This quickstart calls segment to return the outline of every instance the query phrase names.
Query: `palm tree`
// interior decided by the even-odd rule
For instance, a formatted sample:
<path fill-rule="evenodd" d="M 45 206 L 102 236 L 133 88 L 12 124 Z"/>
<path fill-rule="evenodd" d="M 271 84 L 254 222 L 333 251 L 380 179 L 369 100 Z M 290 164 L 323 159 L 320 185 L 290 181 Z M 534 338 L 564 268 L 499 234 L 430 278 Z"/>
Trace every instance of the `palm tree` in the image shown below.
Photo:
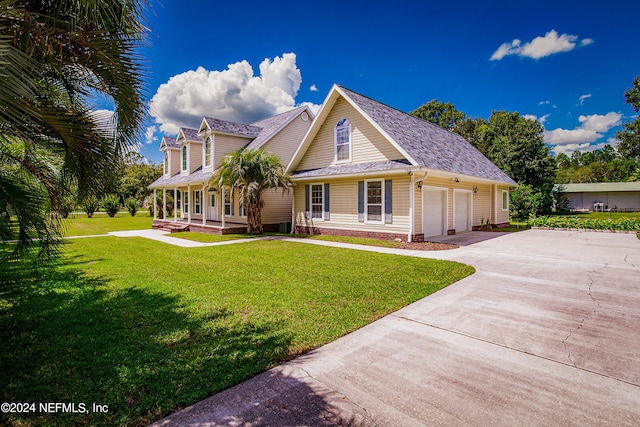
<path fill-rule="evenodd" d="M 264 203 L 262 196 L 265 191 L 269 189 L 281 188 L 286 193 L 293 187 L 293 183 L 279 157 L 261 149 L 244 150 L 240 149 L 230 153 L 223 158 L 218 168 L 211 179 L 212 183 L 220 188 L 225 187 L 238 191 L 241 204 L 244 208 L 247 216 L 247 228 L 249 234 L 261 234 L 263 230 L 261 213 Z"/>
<path fill-rule="evenodd" d="M 145 112 L 142 96 L 143 69 L 137 48 L 144 39 L 146 29 L 142 23 L 142 15 L 146 0 L 36 0 L 30 1 L 0 0 L 0 144 L 0 231 L 2 239 L 19 238 L 18 253 L 24 253 L 32 247 L 32 237 L 40 238 L 39 247 L 46 252 L 54 249 L 59 230 L 58 224 L 50 213 L 55 212 L 65 196 L 76 190 L 79 197 L 101 192 L 102 186 L 123 154 L 135 144 Z M 97 100 L 105 100 L 113 105 L 113 114 L 98 115 L 93 111 Z M 12 216 L 17 219 L 17 228 L 11 221 Z"/>

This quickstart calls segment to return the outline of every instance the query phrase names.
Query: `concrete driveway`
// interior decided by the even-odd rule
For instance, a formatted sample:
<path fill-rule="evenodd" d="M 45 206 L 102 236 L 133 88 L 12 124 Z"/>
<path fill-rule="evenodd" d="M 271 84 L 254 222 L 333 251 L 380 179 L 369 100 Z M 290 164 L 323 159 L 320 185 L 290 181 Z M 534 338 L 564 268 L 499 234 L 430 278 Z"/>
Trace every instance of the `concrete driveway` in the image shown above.
<path fill-rule="evenodd" d="M 212 397 L 156 423 L 156 425 L 384 425 L 528 425 L 640 425 L 640 241 L 632 234 L 532 230 L 499 236 L 450 251 L 409 253 L 416 256 L 455 260 L 476 266 L 477 273 L 347 336 Z"/>

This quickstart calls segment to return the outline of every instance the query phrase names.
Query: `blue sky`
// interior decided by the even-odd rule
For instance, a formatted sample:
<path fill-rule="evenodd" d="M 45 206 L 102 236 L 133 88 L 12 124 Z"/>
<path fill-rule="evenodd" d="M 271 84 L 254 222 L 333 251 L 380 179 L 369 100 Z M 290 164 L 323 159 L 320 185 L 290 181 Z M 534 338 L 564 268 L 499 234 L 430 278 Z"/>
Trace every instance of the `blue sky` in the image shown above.
<path fill-rule="evenodd" d="M 516 111 L 541 122 L 546 129 L 545 140 L 558 152 L 595 149 L 614 142 L 613 134 L 636 113 L 625 103 L 624 92 L 640 72 L 640 34 L 637 30 L 640 1 L 467 1 L 445 2 L 386 1 L 350 2 L 345 1 L 299 2 L 287 1 L 255 2 L 181 1 L 163 0 L 148 13 L 149 46 L 142 49 L 149 72 L 146 84 L 150 115 L 140 153 L 155 163 L 161 162 L 159 146 L 162 135 L 176 136 L 178 126 L 198 127 L 203 116 L 250 123 L 306 103 L 317 109 L 335 82 L 407 113 L 432 99 L 450 102 L 469 116 L 488 118 L 493 110 Z"/>

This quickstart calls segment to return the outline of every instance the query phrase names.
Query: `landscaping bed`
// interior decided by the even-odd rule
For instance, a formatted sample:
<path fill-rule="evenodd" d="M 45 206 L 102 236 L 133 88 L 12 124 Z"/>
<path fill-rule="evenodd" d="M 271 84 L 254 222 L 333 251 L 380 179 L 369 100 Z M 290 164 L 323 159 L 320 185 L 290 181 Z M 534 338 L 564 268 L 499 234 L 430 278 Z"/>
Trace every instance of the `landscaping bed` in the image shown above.
<path fill-rule="evenodd" d="M 640 232 L 640 217 L 596 218 L 584 218 L 577 216 L 543 216 L 535 218 L 529 220 L 528 223 L 531 227 L 542 228 L 575 229 L 612 231 L 629 232 Z"/>

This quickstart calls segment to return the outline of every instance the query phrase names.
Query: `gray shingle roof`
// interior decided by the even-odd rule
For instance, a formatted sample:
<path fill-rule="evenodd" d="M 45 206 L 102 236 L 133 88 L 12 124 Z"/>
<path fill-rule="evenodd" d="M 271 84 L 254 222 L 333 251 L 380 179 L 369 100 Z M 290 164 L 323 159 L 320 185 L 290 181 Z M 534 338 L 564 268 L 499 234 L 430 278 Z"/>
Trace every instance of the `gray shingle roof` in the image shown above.
<path fill-rule="evenodd" d="M 198 131 L 194 129 L 181 127 L 180 130 L 183 134 L 186 140 L 202 142 L 203 141 L 202 137 L 198 134 Z"/>
<path fill-rule="evenodd" d="M 163 139 L 167 148 L 180 148 L 179 144 L 177 144 L 176 139 L 171 137 L 165 136 L 164 135 Z"/>
<path fill-rule="evenodd" d="M 300 107 L 289 111 L 260 121 L 252 124 L 252 126 L 258 127 L 262 130 L 253 141 L 246 146 L 247 149 L 255 149 L 259 148 L 267 142 L 277 132 L 286 124 L 307 107 Z"/>
<path fill-rule="evenodd" d="M 209 180 L 214 173 L 211 171 L 204 172 L 201 166 L 190 174 L 186 176 L 181 176 L 179 172 L 173 176 L 167 178 L 163 176 L 158 179 L 151 184 L 148 188 L 162 188 L 183 186 L 192 183 L 200 183 L 205 182 Z"/>
<path fill-rule="evenodd" d="M 255 138 L 259 135 L 261 128 L 257 126 L 243 124 L 207 117 L 204 118 L 204 119 L 211 130 L 250 138 Z"/>
<path fill-rule="evenodd" d="M 455 133 L 446 130 L 424 120 L 407 114 L 357 93 L 343 87 L 339 86 L 342 92 L 347 96 L 381 128 L 412 158 L 421 166 L 438 170 L 478 177 L 490 180 L 516 184 L 513 180 L 463 138 Z"/>
<path fill-rule="evenodd" d="M 395 160 L 365 163 L 342 165 L 316 169 L 297 171 L 292 175 L 295 179 L 302 178 L 319 177 L 333 175 L 338 175 L 382 171 L 400 168 L 405 168 L 411 164 L 408 160 L 404 159 L 400 160 Z"/>
<path fill-rule="evenodd" d="M 624 191 L 635 192 L 640 191 L 640 182 L 606 182 L 602 183 L 588 183 L 566 184 L 559 184 L 554 185 L 554 190 L 557 191 L 562 187 L 564 191 L 568 193 L 589 192 L 626 192 Z"/>

